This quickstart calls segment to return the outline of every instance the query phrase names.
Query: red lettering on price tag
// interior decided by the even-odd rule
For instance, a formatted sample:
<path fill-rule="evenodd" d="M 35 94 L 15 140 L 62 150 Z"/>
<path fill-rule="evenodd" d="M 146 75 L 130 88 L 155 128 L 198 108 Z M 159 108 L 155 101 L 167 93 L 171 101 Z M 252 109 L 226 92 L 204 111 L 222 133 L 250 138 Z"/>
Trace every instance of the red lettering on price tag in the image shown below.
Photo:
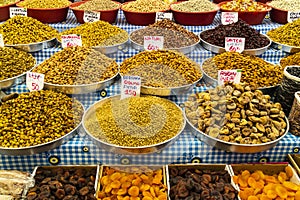
<path fill-rule="evenodd" d="M 121 99 L 122 99 L 133 96 L 140 96 L 141 78 L 138 76 L 122 76 L 121 89 Z"/>
<path fill-rule="evenodd" d="M 234 23 L 238 21 L 238 12 L 222 12 L 221 15 L 221 23 L 224 25 L 226 25 Z"/>
<path fill-rule="evenodd" d="M 218 73 L 218 85 L 222 85 L 226 82 L 240 83 L 241 75 L 242 70 L 238 69 L 236 70 L 219 70 Z"/>
<path fill-rule="evenodd" d="M 44 74 L 37 73 L 33 72 L 27 72 L 26 77 L 26 84 L 27 88 L 31 91 L 35 91 L 42 90 L 44 86 Z"/>
<path fill-rule="evenodd" d="M 61 38 L 61 42 L 62 48 L 70 47 L 75 46 L 82 46 L 82 43 L 81 36 L 77 34 L 72 34 L 70 35 L 62 35 Z"/>
<path fill-rule="evenodd" d="M 242 53 L 244 51 L 245 45 L 245 38 L 229 37 L 225 37 L 225 50 L 228 51 L 233 52 L 237 52 Z"/>
<path fill-rule="evenodd" d="M 162 36 L 144 36 L 144 46 L 145 50 L 156 50 L 163 49 L 163 47 L 164 37 Z"/>

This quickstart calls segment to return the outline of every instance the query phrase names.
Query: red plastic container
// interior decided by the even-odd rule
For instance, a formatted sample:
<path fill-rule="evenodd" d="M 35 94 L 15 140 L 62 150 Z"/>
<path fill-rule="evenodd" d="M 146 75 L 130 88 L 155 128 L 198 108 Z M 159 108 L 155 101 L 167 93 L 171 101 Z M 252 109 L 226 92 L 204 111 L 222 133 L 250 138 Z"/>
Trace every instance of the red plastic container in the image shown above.
<path fill-rule="evenodd" d="M 129 24 L 145 26 L 151 24 L 155 23 L 156 13 L 157 12 L 138 12 L 128 11 L 123 9 L 123 5 L 125 5 L 131 2 L 125 2 L 124 4 L 123 2 L 121 9 L 123 12 L 125 16 L 126 20 Z M 167 10 L 162 10 L 159 12 L 164 12 L 169 10 L 169 9 Z"/>
<path fill-rule="evenodd" d="M 100 20 L 105 21 L 111 23 L 111 24 L 115 22 L 117 18 L 118 12 L 121 6 L 121 3 L 115 1 L 113 1 L 119 5 L 118 8 L 110 10 L 98 10 L 96 11 L 100 12 Z M 71 3 L 70 8 L 73 12 L 76 18 L 79 23 L 84 23 L 83 17 L 84 15 L 84 10 L 81 10 L 74 7 L 76 7 L 84 3 L 86 3 L 86 1 L 83 1 L 79 2 Z"/>
<path fill-rule="evenodd" d="M 65 21 L 68 13 L 69 6 L 61 8 L 27 8 L 27 16 L 30 17 L 34 18 L 44 23 L 56 23 L 60 22 Z M 23 7 L 19 5 L 19 3 L 18 2 L 17 5 L 19 7 Z M 71 2 L 70 3 L 71 5 Z"/>
<path fill-rule="evenodd" d="M 17 1 L 17 2 L 9 4 L 2 6 L 0 6 L 0 21 L 4 21 L 10 18 L 10 14 L 9 7 L 13 7 L 17 5 L 16 4 L 20 1 Z"/>
<path fill-rule="evenodd" d="M 261 24 L 264 19 L 266 15 L 272 8 L 269 6 L 265 4 L 258 2 L 257 3 L 259 4 L 268 7 L 268 9 L 263 11 L 243 11 L 238 12 L 239 19 L 241 19 L 250 25 L 256 25 Z M 222 5 L 227 3 L 228 2 L 223 2 L 218 4 L 222 12 L 235 12 L 235 11 L 224 9 L 223 10 Z"/>
<path fill-rule="evenodd" d="M 171 11 L 172 11 L 175 22 L 182 25 L 201 26 L 203 26 L 208 25 L 212 23 L 219 9 L 219 8 L 215 10 L 206 12 L 184 12 L 172 9 L 172 5 L 171 7 Z M 176 4 L 181 3 L 179 2 L 175 3 L 173 4 Z"/>
<path fill-rule="evenodd" d="M 213 0 L 213 3 L 219 4 L 219 3 L 227 1 L 231 1 L 229 0 Z"/>
<path fill-rule="evenodd" d="M 277 23 L 284 24 L 288 23 L 288 11 L 277 8 L 275 8 L 271 6 L 272 8 L 272 10 L 270 12 L 270 17 L 272 21 Z"/>

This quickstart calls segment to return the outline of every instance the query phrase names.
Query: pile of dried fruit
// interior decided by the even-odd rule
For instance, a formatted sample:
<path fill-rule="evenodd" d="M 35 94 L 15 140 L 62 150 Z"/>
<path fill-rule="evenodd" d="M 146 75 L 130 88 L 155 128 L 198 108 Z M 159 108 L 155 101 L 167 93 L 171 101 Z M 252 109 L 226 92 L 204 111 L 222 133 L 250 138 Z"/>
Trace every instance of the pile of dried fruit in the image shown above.
<path fill-rule="evenodd" d="M 253 0 L 231 0 L 233 1 L 229 1 L 223 4 L 222 3 L 221 9 L 233 11 L 242 11 L 240 12 L 248 11 L 252 12 L 261 11 L 265 11 L 269 10 L 269 6 L 264 5 L 257 2 Z"/>

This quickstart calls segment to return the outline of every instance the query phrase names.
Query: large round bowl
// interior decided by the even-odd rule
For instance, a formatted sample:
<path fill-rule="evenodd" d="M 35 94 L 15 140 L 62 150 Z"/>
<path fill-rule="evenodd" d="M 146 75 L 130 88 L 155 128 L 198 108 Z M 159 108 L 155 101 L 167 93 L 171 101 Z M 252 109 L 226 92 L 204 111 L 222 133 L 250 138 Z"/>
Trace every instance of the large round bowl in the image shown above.
<path fill-rule="evenodd" d="M 0 7 L 0 22 L 3 21 L 4 21 L 10 18 L 10 7 L 15 7 L 16 5 L 19 1 L 15 1 L 17 2 L 1 6 Z"/>
<path fill-rule="evenodd" d="M 287 53 L 290 53 L 291 54 L 300 52 L 300 46 L 291 46 L 284 44 L 279 43 L 274 41 L 272 41 L 272 46 L 273 48 L 281 50 Z"/>
<path fill-rule="evenodd" d="M 197 26 L 204 26 L 208 25 L 212 23 L 216 15 L 219 10 L 219 8 L 216 9 L 212 11 L 202 12 L 184 12 L 177 10 L 173 9 L 171 4 L 171 11 L 172 11 L 175 22 L 182 25 Z M 173 4 L 176 4 L 181 3 L 179 2 L 175 3 Z"/>
<path fill-rule="evenodd" d="M 112 1 L 119 5 L 118 8 L 110 10 L 96 10 L 96 12 L 100 12 L 100 20 L 105 21 L 111 23 L 111 24 L 115 22 L 117 18 L 118 12 L 121 6 L 121 3 L 114 1 Z M 79 23 L 84 23 L 84 18 L 83 20 L 84 14 L 84 10 L 79 10 L 81 9 L 75 8 L 82 4 L 86 3 L 86 1 L 83 1 L 79 2 L 71 3 L 70 8 L 73 12 L 76 18 Z"/>
<path fill-rule="evenodd" d="M 48 48 L 55 46 L 57 42 L 56 38 L 55 38 L 41 42 L 32 43 L 28 44 L 15 44 L 13 45 L 9 44 L 5 44 L 5 46 L 10 47 L 11 47 L 28 52 L 35 52 Z"/>
<path fill-rule="evenodd" d="M 60 22 L 65 21 L 68 13 L 69 6 L 65 6 L 67 7 L 59 8 L 27 8 L 27 16 L 30 17 L 34 18 L 44 23 L 56 23 Z M 18 7 L 22 7 L 23 6 L 19 5 L 20 3 L 17 4 Z M 70 4 L 72 3 L 70 2 L 69 2 Z"/>
<path fill-rule="evenodd" d="M 83 121 L 82 125 L 87 135 L 93 142 L 97 147 L 101 148 L 114 153 L 121 154 L 145 154 L 154 153 L 160 151 L 164 149 L 173 143 L 178 137 L 183 130 L 184 130 L 186 123 L 183 113 L 182 112 L 183 118 L 183 122 L 181 126 L 182 127 L 181 129 L 176 135 L 169 139 L 160 143 L 152 145 L 147 146 L 131 147 L 124 146 L 120 146 L 110 143 L 105 142 L 99 139 L 94 136 L 87 130 L 85 122 L 88 118 L 96 117 L 95 115 L 97 108 L 101 107 L 103 103 L 104 103 L 113 99 L 120 99 L 120 95 L 116 95 L 116 96 L 106 98 L 99 101 L 93 104 L 85 113 L 83 117 Z M 181 110 L 181 108 L 177 105 L 176 105 L 179 110 Z"/>
<path fill-rule="evenodd" d="M 280 9 L 272 6 L 268 3 L 266 4 L 273 8 L 272 9 L 270 12 L 270 19 L 274 22 L 282 24 L 284 24 L 288 23 L 288 11 L 286 10 Z"/>
<path fill-rule="evenodd" d="M 145 26 L 151 24 L 155 23 L 156 16 L 156 12 L 137 12 L 125 10 L 124 11 L 123 6 L 131 2 L 126 2 L 122 5 L 121 9 L 123 12 L 125 16 L 126 20 L 129 24 Z M 159 12 L 164 12 L 168 10 L 162 10 Z"/>
<path fill-rule="evenodd" d="M 257 3 L 266 7 L 268 7 L 268 9 L 263 11 L 253 11 L 255 12 L 247 11 L 239 11 L 238 13 L 238 17 L 250 25 L 257 25 L 262 23 L 266 15 L 272 8 L 269 6 L 265 4 L 258 2 Z M 222 12 L 235 12 L 235 11 L 224 9 L 223 10 L 222 5 L 226 4 L 228 2 L 222 2 L 218 4 Z"/>

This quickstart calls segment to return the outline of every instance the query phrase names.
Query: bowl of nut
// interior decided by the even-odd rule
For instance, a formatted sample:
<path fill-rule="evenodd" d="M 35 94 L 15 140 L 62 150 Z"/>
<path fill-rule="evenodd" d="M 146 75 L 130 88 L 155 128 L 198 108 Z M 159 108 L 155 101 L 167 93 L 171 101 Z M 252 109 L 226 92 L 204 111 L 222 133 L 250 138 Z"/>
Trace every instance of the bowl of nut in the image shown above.
<path fill-rule="evenodd" d="M 215 89 L 191 95 L 185 105 L 185 113 L 188 124 L 193 134 L 202 141 L 209 145 L 226 151 L 240 153 L 255 153 L 265 151 L 275 146 L 288 133 L 289 127 L 289 123 L 283 111 L 281 104 L 272 102 L 269 95 L 265 95 L 259 90 L 255 90 L 246 84 L 240 84 L 226 83 L 225 85 L 216 87 Z"/>
<path fill-rule="evenodd" d="M 87 135 L 97 147 L 102 148 L 113 153 L 124 154 L 148 154 L 160 151 L 172 144 L 178 137 L 185 127 L 185 120 L 181 108 L 170 100 L 152 96 L 131 97 L 120 99 L 120 95 L 106 98 L 99 101 L 92 105 L 85 113 L 83 119 L 83 127 Z"/>
<path fill-rule="evenodd" d="M 5 1 L 1 1 L 0 6 L 0 22 L 3 21 L 4 21 L 10 18 L 10 10 L 9 12 L 10 7 L 13 7 L 17 5 L 15 4 L 19 2 L 19 0 L 3 0 Z"/>
<path fill-rule="evenodd" d="M 273 8 L 272 9 L 270 12 L 270 17 L 272 21 L 277 23 L 284 24 L 288 23 L 288 17 L 289 11 L 296 12 L 300 10 L 300 4 L 293 1 L 285 0 L 282 1 L 271 1 L 266 4 Z"/>

